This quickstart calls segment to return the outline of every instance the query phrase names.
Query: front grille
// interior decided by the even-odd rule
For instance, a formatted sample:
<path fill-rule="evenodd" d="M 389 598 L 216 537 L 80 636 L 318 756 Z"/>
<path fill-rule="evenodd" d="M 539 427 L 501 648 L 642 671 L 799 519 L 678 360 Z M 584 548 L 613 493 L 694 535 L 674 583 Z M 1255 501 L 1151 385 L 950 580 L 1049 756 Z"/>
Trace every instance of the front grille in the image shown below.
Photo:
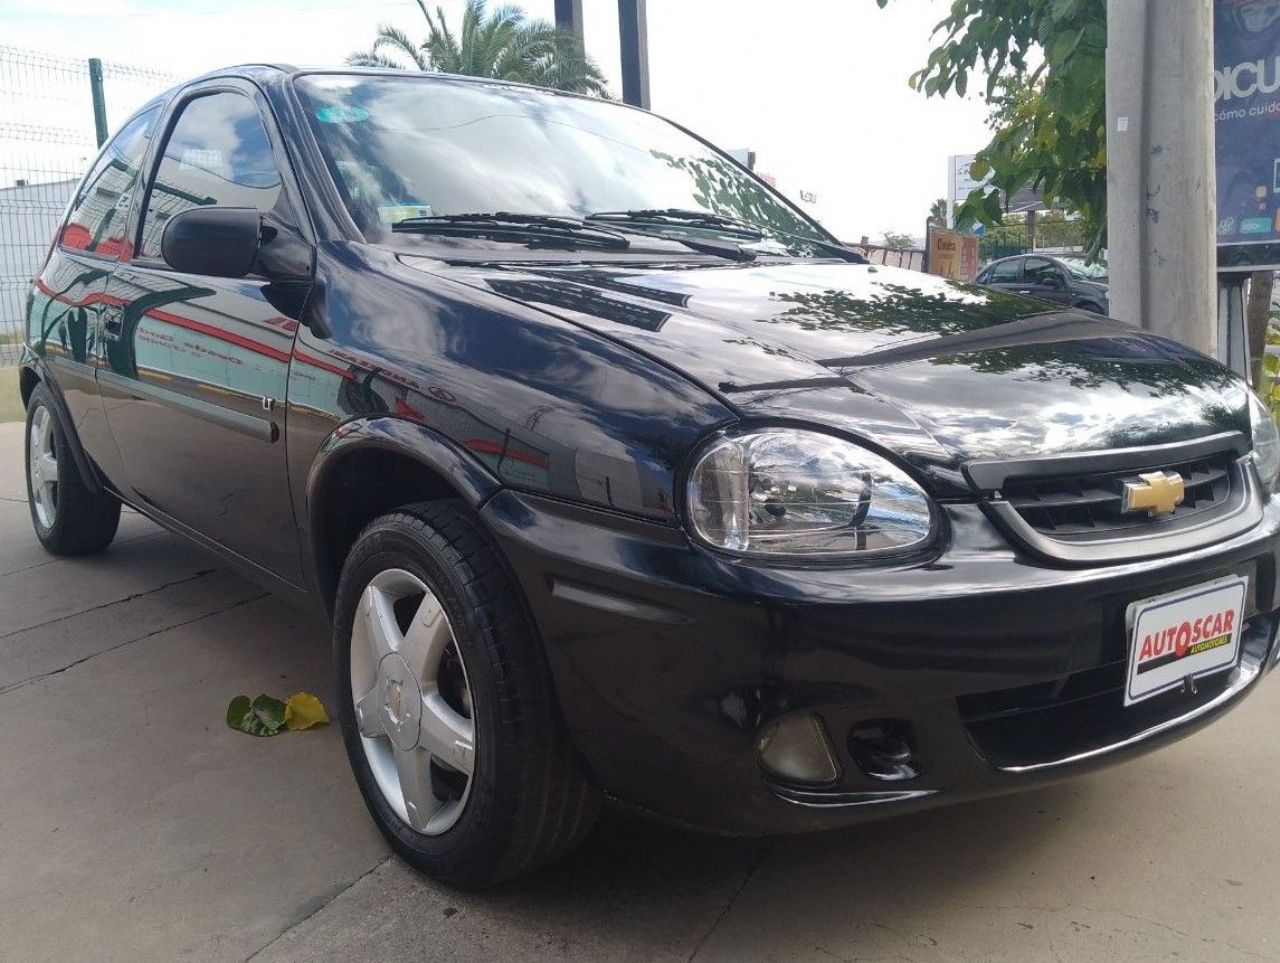
<path fill-rule="evenodd" d="M 1230 498 L 1234 476 L 1233 453 L 1224 452 L 1208 457 L 1134 470 L 1102 472 L 1052 477 L 1012 478 L 1005 482 L 1001 493 L 1027 524 L 1040 533 L 1059 539 L 1077 537 L 1121 537 L 1148 533 L 1156 525 L 1180 527 L 1211 518 Z M 1122 511 L 1125 482 L 1137 482 L 1141 474 L 1160 470 L 1176 472 L 1185 480 L 1185 500 L 1170 514 L 1153 519 L 1144 512 L 1126 515 Z"/>

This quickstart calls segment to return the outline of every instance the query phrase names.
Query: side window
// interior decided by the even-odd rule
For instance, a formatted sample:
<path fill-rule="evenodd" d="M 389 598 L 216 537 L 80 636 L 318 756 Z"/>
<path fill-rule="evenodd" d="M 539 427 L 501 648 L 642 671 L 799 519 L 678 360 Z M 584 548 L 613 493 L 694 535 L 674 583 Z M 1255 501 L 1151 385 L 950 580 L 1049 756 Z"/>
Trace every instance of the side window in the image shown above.
<path fill-rule="evenodd" d="M 163 151 L 148 199 L 142 229 L 141 254 L 145 257 L 160 257 L 163 232 L 169 218 L 192 207 L 210 205 L 255 208 L 264 214 L 275 213 L 290 224 L 294 219 L 282 208 L 288 204 L 269 139 L 256 106 L 247 97 L 237 93 L 221 92 L 194 98 L 182 108 Z"/>
<path fill-rule="evenodd" d="M 994 264 L 989 270 L 987 283 L 1017 283 L 1020 278 L 1020 263 L 1016 258 Z"/>
<path fill-rule="evenodd" d="M 1061 272 L 1055 263 L 1045 258 L 1028 258 L 1025 263 L 1025 279 L 1027 283 L 1037 285 L 1055 288 L 1062 288 L 1064 284 Z"/>
<path fill-rule="evenodd" d="M 125 230 L 134 191 L 160 108 L 155 107 L 126 124 L 109 143 L 81 185 L 59 236 L 59 244 L 65 248 L 84 251 L 115 258 L 120 256 L 126 245 Z"/>

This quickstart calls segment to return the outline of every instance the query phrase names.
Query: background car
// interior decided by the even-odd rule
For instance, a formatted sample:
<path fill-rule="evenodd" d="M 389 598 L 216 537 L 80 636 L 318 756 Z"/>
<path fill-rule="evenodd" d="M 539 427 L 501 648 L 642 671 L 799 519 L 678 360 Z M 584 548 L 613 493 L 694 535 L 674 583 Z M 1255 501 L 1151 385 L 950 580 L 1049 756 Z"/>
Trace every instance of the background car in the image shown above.
<path fill-rule="evenodd" d="M 1109 314 L 1109 301 L 1106 266 L 1098 263 L 1089 264 L 1084 258 L 1059 257 L 1037 254 L 1025 254 L 997 260 L 981 271 L 976 279 L 976 283 L 1031 296 L 1099 314 Z"/>

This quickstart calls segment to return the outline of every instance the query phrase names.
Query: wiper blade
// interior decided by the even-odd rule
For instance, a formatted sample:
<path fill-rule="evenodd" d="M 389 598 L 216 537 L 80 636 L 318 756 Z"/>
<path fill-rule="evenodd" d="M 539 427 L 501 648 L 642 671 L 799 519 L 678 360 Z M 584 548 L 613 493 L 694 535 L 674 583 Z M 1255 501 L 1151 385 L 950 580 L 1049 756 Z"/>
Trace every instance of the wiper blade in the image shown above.
<path fill-rule="evenodd" d="M 704 227 L 720 229 L 758 240 L 764 236 L 764 228 L 746 220 L 704 211 L 676 208 L 660 209 L 641 209 L 598 212 L 588 215 L 587 220 L 592 221 Z"/>
<path fill-rule="evenodd" d="M 585 219 L 620 224 L 632 223 L 656 226 L 683 226 L 708 227 L 753 240 L 762 240 L 770 233 L 825 250 L 846 261 L 863 264 L 870 263 L 860 253 L 837 242 L 822 240 L 762 225 L 743 219 L 702 211 L 676 208 L 596 212 Z M 748 256 L 754 252 L 744 251 Z"/>
<path fill-rule="evenodd" d="M 492 239 L 519 242 L 556 242 L 571 246 L 588 245 L 605 249 L 622 250 L 630 247 L 630 242 L 623 234 L 575 218 L 552 215 L 497 212 L 491 213 L 440 215 L 404 219 L 392 225 L 392 230 L 398 232 L 427 233 L 446 236 L 484 237 Z M 630 234 L 678 243 L 695 251 L 741 261 L 754 260 L 755 254 L 734 244 L 686 237 L 678 237 L 635 229 L 628 226 L 621 229 Z"/>
<path fill-rule="evenodd" d="M 466 237 L 485 237 L 493 240 L 542 243 L 557 242 L 570 246 L 588 245 L 602 248 L 622 250 L 630 247 L 630 241 L 621 234 L 576 219 L 549 215 L 497 212 L 493 213 L 470 213 L 407 218 L 396 222 L 390 228 L 394 232 Z"/>

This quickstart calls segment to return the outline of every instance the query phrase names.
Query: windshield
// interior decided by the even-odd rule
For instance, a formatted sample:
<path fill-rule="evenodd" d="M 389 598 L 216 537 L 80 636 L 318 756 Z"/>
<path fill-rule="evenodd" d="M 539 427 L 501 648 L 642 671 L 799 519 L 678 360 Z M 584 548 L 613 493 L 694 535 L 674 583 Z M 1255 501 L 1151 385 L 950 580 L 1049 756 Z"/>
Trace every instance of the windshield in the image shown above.
<path fill-rule="evenodd" d="M 1076 258 L 1068 257 L 1060 259 L 1071 275 L 1082 280 L 1105 280 L 1108 276 L 1108 270 L 1106 262 L 1100 260 L 1090 264 L 1083 258 Z"/>
<path fill-rule="evenodd" d="M 723 215 L 759 226 L 768 246 L 790 254 L 812 255 L 832 239 L 731 160 L 655 115 L 607 102 L 520 88 L 426 77 L 369 75 L 308 75 L 296 85 L 319 146 L 355 223 L 370 241 L 389 241 L 393 224 L 413 218 L 478 213 L 512 212 L 584 218 L 593 214 L 674 209 Z M 716 226 L 683 224 L 671 231 L 717 233 Z"/>

